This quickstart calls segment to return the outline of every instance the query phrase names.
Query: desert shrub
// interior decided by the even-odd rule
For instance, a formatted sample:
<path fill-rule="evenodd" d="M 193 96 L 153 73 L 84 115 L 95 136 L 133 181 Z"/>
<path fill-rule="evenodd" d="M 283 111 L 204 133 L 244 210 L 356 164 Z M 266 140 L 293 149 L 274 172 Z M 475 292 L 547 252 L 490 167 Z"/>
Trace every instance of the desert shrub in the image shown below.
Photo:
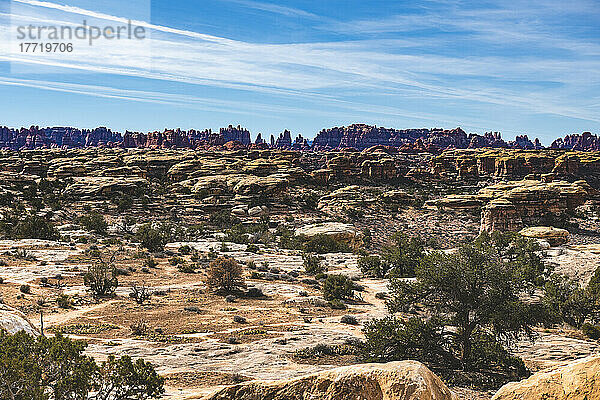
<path fill-rule="evenodd" d="M 231 215 L 231 210 L 222 210 L 212 213 L 209 217 L 209 223 L 213 226 L 220 228 L 228 228 L 238 223 L 239 223 L 239 219 Z"/>
<path fill-rule="evenodd" d="M 303 259 L 303 264 L 305 272 L 311 275 L 322 273 L 326 270 L 321 264 L 321 257 L 308 253 L 303 253 L 302 257 Z"/>
<path fill-rule="evenodd" d="M 191 254 L 191 253 L 193 249 L 188 245 L 184 245 L 180 247 L 179 246 L 178 252 L 183 255 L 187 255 Z"/>
<path fill-rule="evenodd" d="M 158 262 L 152 257 L 146 257 L 144 261 L 144 267 L 149 268 L 155 268 L 158 264 Z"/>
<path fill-rule="evenodd" d="M 595 271 L 590 280 L 587 286 L 587 290 L 591 296 L 600 299 L 600 267 L 598 267 Z"/>
<path fill-rule="evenodd" d="M 374 255 L 366 255 L 359 258 L 358 262 L 358 266 L 361 271 L 366 275 L 380 278 L 384 278 L 387 274 L 387 264 L 382 263 L 381 257 Z"/>
<path fill-rule="evenodd" d="M 141 319 L 136 321 L 130 325 L 130 329 L 133 335 L 136 336 L 142 336 L 146 335 L 149 331 L 150 329 L 147 322 L 143 319 Z"/>
<path fill-rule="evenodd" d="M 306 193 L 301 196 L 300 198 L 300 202 L 303 203 L 303 207 L 309 210 L 316 210 L 318 205 L 319 197 L 318 193 L 313 192 L 309 192 L 311 193 Z"/>
<path fill-rule="evenodd" d="M 252 288 L 249 288 L 246 294 L 249 297 L 253 298 L 257 298 L 264 297 L 264 293 L 263 293 L 262 289 L 254 287 L 250 287 Z"/>
<path fill-rule="evenodd" d="M 328 344 L 321 343 L 314 346 L 298 350 L 294 354 L 294 356 L 300 359 L 313 359 L 325 356 L 337 356 L 352 355 L 356 354 L 358 349 L 356 345 L 352 343 L 345 343 L 332 345 Z"/>
<path fill-rule="evenodd" d="M 65 294 L 61 294 L 56 298 L 56 302 L 59 308 L 67 309 L 71 307 L 71 301 L 69 296 Z"/>
<path fill-rule="evenodd" d="M 106 234 L 108 225 L 104 217 L 100 214 L 96 212 L 92 212 L 87 215 L 81 216 L 79 219 L 79 223 L 88 231 L 94 232 L 100 234 Z"/>
<path fill-rule="evenodd" d="M 115 254 L 114 254 L 108 262 L 99 257 L 88 267 L 88 271 L 84 276 L 84 283 L 92 292 L 94 296 L 101 297 L 109 296 L 113 294 L 118 286 L 117 271 L 114 265 Z"/>
<path fill-rule="evenodd" d="M 371 229 L 367 228 L 365 228 L 362 230 L 363 238 L 363 242 L 365 245 L 366 246 L 370 246 L 372 242 L 372 234 Z"/>
<path fill-rule="evenodd" d="M 345 310 L 348 308 L 347 306 L 342 300 L 338 299 L 334 299 L 330 301 L 326 304 L 331 308 L 337 310 Z"/>
<path fill-rule="evenodd" d="M 278 226 L 276 234 L 279 236 L 279 247 L 284 249 L 299 250 L 303 249 L 303 239 L 300 237 L 295 235 L 294 232 L 280 225 Z"/>
<path fill-rule="evenodd" d="M 247 319 L 244 317 L 236 315 L 236 316 L 233 317 L 233 321 L 237 323 L 243 324 L 247 323 Z"/>
<path fill-rule="evenodd" d="M 138 242 L 140 242 L 141 246 L 147 249 L 152 252 L 158 252 L 163 251 L 165 245 L 168 241 L 170 237 L 168 233 L 165 229 L 154 228 L 150 222 L 139 227 L 136 233 L 135 237 Z"/>
<path fill-rule="evenodd" d="M 341 317 L 340 322 L 344 324 L 354 325 L 358 325 L 358 322 L 355 316 L 351 315 L 345 315 Z"/>
<path fill-rule="evenodd" d="M 35 338 L 22 331 L 12 335 L 0 330 L 0 370 L 5 371 L 1 376 L 0 399 L 27 400 L 66 399 L 144 400 L 161 397 L 164 392 L 163 386 L 164 380 L 155 371 L 151 364 L 141 359 L 134 362 L 127 355 L 117 359 L 113 356 L 109 356 L 108 360 L 99 365 L 90 357 L 83 354 L 86 344 L 81 341 L 74 341 L 59 334 L 53 337 L 40 336 Z"/>
<path fill-rule="evenodd" d="M 599 311 L 598 300 L 593 291 L 588 288 L 581 288 L 578 283 L 566 277 L 554 274 L 550 278 L 545 284 L 545 290 L 544 303 L 552 321 L 556 323 L 565 322 L 572 326 L 579 328 L 588 320 L 595 321 Z"/>
<path fill-rule="evenodd" d="M 169 260 L 170 265 L 175 266 L 186 263 L 185 262 L 185 260 L 183 258 L 179 257 L 171 257 Z"/>
<path fill-rule="evenodd" d="M 236 302 L 237 298 L 233 295 L 227 295 L 225 298 L 226 302 L 231 303 Z"/>
<path fill-rule="evenodd" d="M 241 265 L 233 259 L 224 257 L 220 257 L 210 262 L 207 274 L 207 284 L 210 289 L 217 291 L 231 292 L 245 287 L 245 283 L 242 275 L 243 271 Z"/>
<path fill-rule="evenodd" d="M 20 292 L 24 294 L 29 294 L 31 293 L 31 289 L 30 285 L 26 284 L 24 284 L 20 286 Z"/>
<path fill-rule="evenodd" d="M 584 323 L 581 328 L 583 334 L 589 338 L 595 340 L 596 340 L 600 339 L 600 326 L 591 324 L 589 323 Z"/>
<path fill-rule="evenodd" d="M 177 267 L 178 271 L 184 273 L 191 274 L 196 273 L 197 268 L 197 264 L 191 263 L 181 263 L 177 265 Z"/>
<path fill-rule="evenodd" d="M 118 212 L 122 213 L 125 211 L 130 210 L 134 203 L 133 197 L 132 197 L 128 195 L 124 195 L 120 197 L 115 199 L 114 199 L 117 206 L 117 208 Z"/>
<path fill-rule="evenodd" d="M 303 247 L 306 252 L 311 253 L 323 254 L 328 253 L 347 252 L 351 252 L 352 250 L 348 244 L 342 241 L 338 240 L 333 237 L 329 235 L 322 234 L 318 234 L 304 241 Z"/>
<path fill-rule="evenodd" d="M 143 283 L 140 285 L 134 283 L 129 294 L 130 297 L 140 305 L 143 305 L 145 302 L 150 300 L 153 294 L 151 290 Z"/>
<path fill-rule="evenodd" d="M 0 223 L 0 229 L 6 237 L 14 239 L 28 238 L 50 240 L 57 240 L 60 236 L 58 232 L 51 222 L 45 218 L 35 215 L 29 215 L 20 220 L 18 215 L 10 214 L 12 215 L 5 215 Z"/>
<path fill-rule="evenodd" d="M 248 246 L 247 244 L 246 250 L 247 252 L 258 253 L 260 250 L 258 246 L 254 244 L 249 244 Z"/>
<path fill-rule="evenodd" d="M 349 299 L 353 297 L 353 282 L 347 276 L 343 275 L 328 275 L 323 284 L 323 295 L 325 299 L 329 301 L 336 300 L 340 300 Z"/>

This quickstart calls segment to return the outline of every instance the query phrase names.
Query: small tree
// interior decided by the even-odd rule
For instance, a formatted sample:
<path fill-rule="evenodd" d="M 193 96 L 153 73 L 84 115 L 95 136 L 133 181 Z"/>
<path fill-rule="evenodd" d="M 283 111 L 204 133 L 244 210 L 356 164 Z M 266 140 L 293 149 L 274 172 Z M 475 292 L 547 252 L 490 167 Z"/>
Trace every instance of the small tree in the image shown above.
<path fill-rule="evenodd" d="M 328 253 L 347 252 L 351 252 L 350 246 L 344 242 L 336 239 L 329 235 L 322 234 L 318 234 L 311 237 L 304 243 L 304 251 L 311 253 L 323 254 Z"/>
<path fill-rule="evenodd" d="M 88 267 L 88 271 L 84 276 L 84 283 L 93 293 L 97 297 L 105 297 L 113 294 L 118 286 L 117 272 L 114 263 L 116 257 L 116 253 L 114 253 L 108 262 L 104 261 L 99 255 L 97 259 L 92 265 Z"/>
<path fill-rule="evenodd" d="M 340 300 L 349 299 L 353 297 L 353 292 L 354 284 L 347 276 L 343 275 L 328 275 L 323 285 L 323 293 L 325 300 L 331 301 L 334 300 Z"/>
<path fill-rule="evenodd" d="M 402 232 L 396 232 L 391 239 L 391 244 L 384 247 L 382 256 L 384 260 L 375 272 L 379 272 L 379 277 L 414 277 L 416 269 L 425 255 L 423 241 L 417 237 L 410 237 Z"/>
<path fill-rule="evenodd" d="M 242 277 L 243 271 L 241 265 L 236 260 L 221 256 L 211 262 L 207 272 L 207 286 L 213 290 L 218 291 L 232 292 L 236 290 L 245 288 L 245 282 L 243 276 Z"/>
<path fill-rule="evenodd" d="M 417 282 L 409 282 L 399 279 L 392 279 L 390 286 L 391 297 L 387 304 L 390 312 L 407 311 L 416 312 L 420 309 L 437 318 L 445 329 L 445 346 L 458 361 L 463 371 L 478 371 L 488 361 L 498 357 L 498 349 L 521 334 L 531 334 L 533 325 L 547 319 L 542 304 L 523 301 L 523 295 L 532 292 L 543 280 L 544 266 L 531 243 L 514 240 L 509 236 L 496 237 L 484 236 L 472 244 L 463 246 L 455 253 L 434 252 L 424 257 L 415 270 Z M 510 358 L 506 358 L 508 364 L 503 372 L 508 372 L 514 365 Z M 528 253 L 519 256 L 520 251 Z"/>

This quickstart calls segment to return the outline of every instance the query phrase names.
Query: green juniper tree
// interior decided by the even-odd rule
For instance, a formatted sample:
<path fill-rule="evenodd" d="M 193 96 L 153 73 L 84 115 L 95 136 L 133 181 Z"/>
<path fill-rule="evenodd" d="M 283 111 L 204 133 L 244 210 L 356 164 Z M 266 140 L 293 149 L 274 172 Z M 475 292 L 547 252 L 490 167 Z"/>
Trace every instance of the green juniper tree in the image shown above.
<path fill-rule="evenodd" d="M 365 327 L 365 356 L 372 361 L 385 361 L 413 357 L 432 364 L 466 372 L 485 372 L 515 377 L 524 375 L 526 371 L 522 362 L 508 354 L 504 346 L 523 334 L 531 336 L 533 327 L 547 318 L 542 302 L 524 301 L 524 295 L 531 294 L 544 283 L 547 273 L 534 243 L 509 234 L 497 234 L 492 236 L 483 235 L 473 243 L 463 246 L 453 253 L 436 251 L 426 255 L 414 265 L 415 281 L 393 277 L 390 282 L 390 297 L 386 305 L 391 313 L 411 313 L 420 317 L 407 320 L 393 316 L 373 321 Z"/>

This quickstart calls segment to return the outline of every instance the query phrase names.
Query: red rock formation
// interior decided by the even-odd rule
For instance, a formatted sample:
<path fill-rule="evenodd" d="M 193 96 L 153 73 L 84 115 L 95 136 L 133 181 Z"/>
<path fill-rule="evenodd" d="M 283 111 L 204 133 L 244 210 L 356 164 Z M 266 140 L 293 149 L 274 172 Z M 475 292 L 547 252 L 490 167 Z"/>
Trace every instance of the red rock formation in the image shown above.
<path fill-rule="evenodd" d="M 600 137 L 589 132 L 585 132 L 582 134 L 574 134 L 565 136 L 565 138 L 560 138 L 554 141 L 551 145 L 551 149 L 564 149 L 582 151 L 596 151 L 600 150 Z"/>

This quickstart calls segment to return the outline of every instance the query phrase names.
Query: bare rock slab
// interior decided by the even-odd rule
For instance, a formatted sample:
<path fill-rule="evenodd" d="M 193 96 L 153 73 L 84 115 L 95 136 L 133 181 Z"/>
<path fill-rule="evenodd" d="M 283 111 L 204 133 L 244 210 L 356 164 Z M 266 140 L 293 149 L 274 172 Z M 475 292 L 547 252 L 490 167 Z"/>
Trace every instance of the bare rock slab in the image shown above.
<path fill-rule="evenodd" d="M 541 399 L 564 400 L 583 400 L 600 399 L 600 356 L 592 356 L 568 364 L 564 366 L 552 368 L 536 373 L 529 378 L 519 382 L 511 382 L 502 387 L 491 400 L 537 400 Z"/>
<path fill-rule="evenodd" d="M 220 390 L 207 397 L 205 400 L 366 400 L 459 400 L 440 379 L 421 363 L 414 361 L 401 361 L 384 364 L 366 364 L 343 367 L 290 380 L 272 381 L 254 381 L 231 386 Z"/>

